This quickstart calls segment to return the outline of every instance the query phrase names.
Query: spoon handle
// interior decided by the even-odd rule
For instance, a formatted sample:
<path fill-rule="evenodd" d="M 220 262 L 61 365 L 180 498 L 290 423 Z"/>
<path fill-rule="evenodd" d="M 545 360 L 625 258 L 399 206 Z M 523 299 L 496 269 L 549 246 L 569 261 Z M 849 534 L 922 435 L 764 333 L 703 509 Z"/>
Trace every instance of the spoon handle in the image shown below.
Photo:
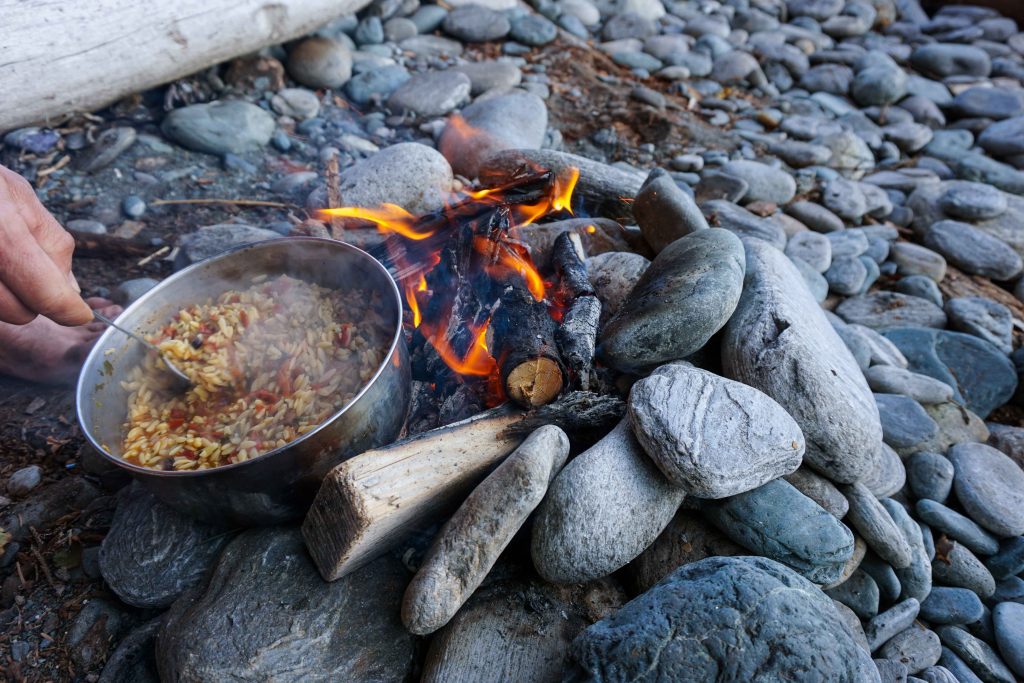
<path fill-rule="evenodd" d="M 160 354 L 160 350 L 153 344 L 140 335 L 121 326 L 105 316 L 96 311 L 93 311 L 95 318 L 115 329 L 125 334 L 146 346 L 148 348 Z"/>

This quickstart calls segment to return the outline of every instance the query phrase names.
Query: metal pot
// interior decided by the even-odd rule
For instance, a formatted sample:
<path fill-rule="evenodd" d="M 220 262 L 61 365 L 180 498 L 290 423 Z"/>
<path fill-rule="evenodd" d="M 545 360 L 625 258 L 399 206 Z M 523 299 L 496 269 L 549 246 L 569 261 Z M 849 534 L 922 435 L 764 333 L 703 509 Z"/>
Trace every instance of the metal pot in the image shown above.
<path fill-rule="evenodd" d="M 211 522 L 247 525 L 273 524 L 303 516 L 327 472 L 339 463 L 363 451 L 393 442 L 402 428 L 409 402 L 411 389 L 409 359 L 401 325 L 402 305 L 398 288 L 386 269 L 368 254 L 348 244 L 325 239 L 296 237 L 272 240 L 244 246 L 190 266 L 161 282 L 124 311 L 117 321 L 129 329 L 152 335 L 183 307 L 215 297 L 227 290 L 248 287 L 253 276 L 285 274 L 334 289 L 369 288 L 382 292 L 385 317 L 393 321 L 394 331 L 383 364 L 359 394 L 315 429 L 283 447 L 244 462 L 204 470 L 184 471 L 161 471 L 133 465 L 120 458 L 128 394 L 120 384 L 144 356 L 142 345 L 110 328 L 99 339 L 82 368 L 76 392 L 78 419 L 88 440 L 107 459 L 128 472 L 174 509 Z"/>

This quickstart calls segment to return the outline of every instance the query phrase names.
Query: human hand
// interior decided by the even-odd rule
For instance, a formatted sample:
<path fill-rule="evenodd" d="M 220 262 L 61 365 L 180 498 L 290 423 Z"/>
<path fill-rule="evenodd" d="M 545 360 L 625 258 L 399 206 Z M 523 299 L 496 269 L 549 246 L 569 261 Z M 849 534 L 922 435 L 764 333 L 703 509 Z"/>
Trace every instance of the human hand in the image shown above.
<path fill-rule="evenodd" d="M 71 272 L 71 259 L 75 240 L 40 203 L 31 185 L 19 175 L 0 165 L 0 321 L 18 325 L 29 324 L 38 314 L 64 325 L 83 325 L 93 320 L 92 309 L 79 295 L 80 289 Z"/>

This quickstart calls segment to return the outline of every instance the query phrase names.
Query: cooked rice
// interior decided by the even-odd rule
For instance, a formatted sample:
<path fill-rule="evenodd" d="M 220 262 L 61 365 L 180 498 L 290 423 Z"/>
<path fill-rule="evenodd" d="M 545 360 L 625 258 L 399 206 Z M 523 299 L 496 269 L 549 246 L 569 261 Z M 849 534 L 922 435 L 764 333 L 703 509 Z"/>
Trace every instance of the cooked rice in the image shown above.
<path fill-rule="evenodd" d="M 170 388 L 167 371 L 156 354 L 148 354 L 141 366 L 133 368 L 124 386 L 130 392 L 123 453 L 124 460 L 143 466 L 167 470 L 196 470 L 245 461 L 282 446 L 307 433 L 349 402 L 379 368 L 386 349 L 388 329 L 377 298 L 365 291 L 338 292 L 283 275 L 239 291 L 231 290 L 212 300 L 183 309 L 152 339 L 196 384 L 183 394 Z"/>

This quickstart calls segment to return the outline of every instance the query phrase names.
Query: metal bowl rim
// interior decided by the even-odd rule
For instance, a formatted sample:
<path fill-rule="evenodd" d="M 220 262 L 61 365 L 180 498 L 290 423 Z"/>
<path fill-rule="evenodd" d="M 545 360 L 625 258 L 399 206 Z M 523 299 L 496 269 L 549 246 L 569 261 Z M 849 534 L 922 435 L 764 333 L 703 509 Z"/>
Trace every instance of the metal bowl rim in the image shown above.
<path fill-rule="evenodd" d="M 277 238 L 233 247 L 217 255 L 190 265 L 166 278 L 145 293 L 123 311 L 122 315 L 144 308 L 149 298 L 156 292 L 215 262 L 235 257 L 242 252 L 271 244 L 294 243 L 320 243 L 335 248 L 341 248 L 367 260 L 384 275 L 395 301 L 397 316 L 395 331 L 385 357 L 372 377 L 365 382 L 361 390 L 340 409 L 326 418 L 314 429 L 280 447 L 243 462 L 224 465 L 201 470 L 167 471 L 144 467 L 130 463 L 108 452 L 93 436 L 91 429 L 82 417 L 82 406 L 87 396 L 87 384 L 95 379 L 86 380 L 85 371 L 102 351 L 104 338 L 115 335 L 116 330 L 109 328 L 98 338 L 83 364 L 76 387 L 76 416 L 84 434 L 91 445 L 108 460 L 129 471 L 148 476 L 179 478 L 208 476 L 252 465 L 261 462 L 290 449 L 312 437 L 332 423 L 356 404 L 377 381 L 388 365 L 392 363 L 403 334 L 402 312 L 403 306 L 399 289 L 385 266 L 370 254 L 353 245 L 328 238 L 295 236 Z"/>

